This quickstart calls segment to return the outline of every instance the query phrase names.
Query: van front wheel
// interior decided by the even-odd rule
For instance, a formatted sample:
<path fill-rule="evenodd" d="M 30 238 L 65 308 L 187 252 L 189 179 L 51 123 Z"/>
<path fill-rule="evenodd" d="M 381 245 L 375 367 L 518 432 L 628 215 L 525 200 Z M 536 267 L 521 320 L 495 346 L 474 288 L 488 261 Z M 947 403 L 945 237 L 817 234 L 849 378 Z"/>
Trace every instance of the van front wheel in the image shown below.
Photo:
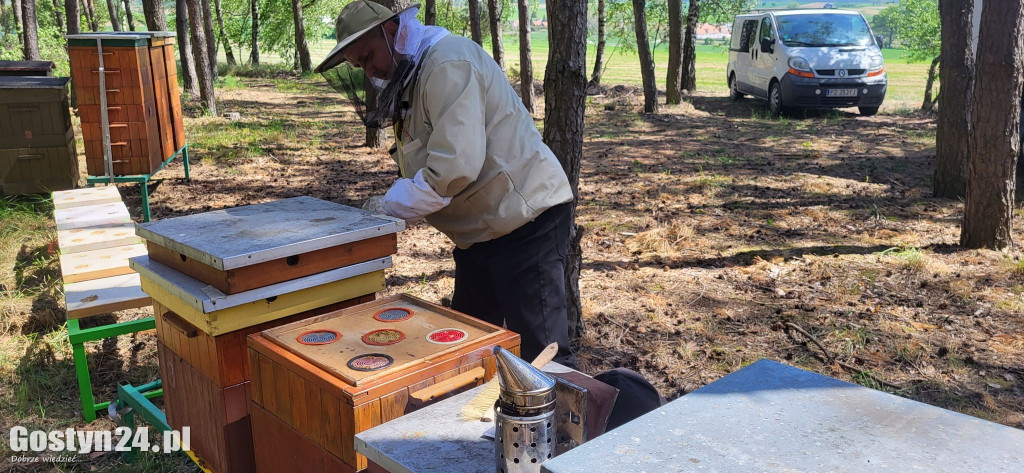
<path fill-rule="evenodd" d="M 879 107 L 858 107 L 859 112 L 863 116 L 871 116 L 876 115 L 879 109 Z"/>
<path fill-rule="evenodd" d="M 729 95 L 731 101 L 736 102 L 742 99 L 745 95 L 738 91 L 735 76 L 736 75 L 730 76 L 729 85 L 730 90 Z"/>
<path fill-rule="evenodd" d="M 769 88 L 769 98 L 768 102 L 769 106 L 769 115 L 774 118 L 779 116 L 783 110 L 780 87 L 779 82 L 773 81 Z"/>

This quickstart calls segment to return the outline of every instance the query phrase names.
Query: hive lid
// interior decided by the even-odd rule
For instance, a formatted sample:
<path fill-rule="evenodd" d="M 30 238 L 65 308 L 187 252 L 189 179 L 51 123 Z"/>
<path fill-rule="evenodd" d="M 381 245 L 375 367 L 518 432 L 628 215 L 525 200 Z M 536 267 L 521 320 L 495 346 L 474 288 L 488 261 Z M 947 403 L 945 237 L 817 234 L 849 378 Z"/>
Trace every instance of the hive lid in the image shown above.
<path fill-rule="evenodd" d="M 390 256 L 348 266 L 284 282 L 234 294 L 226 294 L 211 286 L 150 259 L 147 255 L 129 259 L 129 266 L 143 277 L 154 282 L 191 307 L 206 314 L 314 287 L 392 267 L 392 260 Z"/>
<path fill-rule="evenodd" d="M 35 76 L 0 76 L 0 89 L 64 89 L 71 78 L 63 77 Z"/>
<path fill-rule="evenodd" d="M 504 330 L 455 311 L 403 294 L 266 330 L 261 334 L 267 339 L 333 375 L 351 386 L 362 386 L 401 370 L 420 364 L 427 366 L 444 359 L 444 355 L 486 338 L 500 336 Z M 431 340 L 431 335 L 442 331 L 451 331 L 461 337 L 453 342 Z M 375 316 L 388 310 L 411 310 L 411 317 L 388 318 Z"/>
<path fill-rule="evenodd" d="M 136 225 L 136 233 L 142 238 L 222 271 L 243 267 L 405 230 L 404 221 L 331 202 L 304 196 L 168 219 Z"/>
<path fill-rule="evenodd" d="M 115 47 L 120 46 L 138 46 L 148 43 L 151 38 L 173 35 L 173 33 L 163 32 L 94 32 L 92 33 L 87 33 L 68 35 L 65 36 L 70 46 L 95 46 L 97 39 L 100 39 L 103 45 Z"/>
<path fill-rule="evenodd" d="M 37 75 L 31 73 L 39 73 L 38 75 L 48 76 L 50 72 L 56 65 L 51 61 L 0 61 L 0 73 L 15 73 L 18 75 Z"/>

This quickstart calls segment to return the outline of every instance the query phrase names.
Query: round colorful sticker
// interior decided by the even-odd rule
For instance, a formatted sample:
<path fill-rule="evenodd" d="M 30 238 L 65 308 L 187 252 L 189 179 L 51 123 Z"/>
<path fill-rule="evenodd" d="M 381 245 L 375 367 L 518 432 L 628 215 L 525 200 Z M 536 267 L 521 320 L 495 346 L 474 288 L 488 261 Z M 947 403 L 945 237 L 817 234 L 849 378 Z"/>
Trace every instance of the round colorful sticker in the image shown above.
<path fill-rule="evenodd" d="M 298 342 L 305 345 L 322 345 L 332 343 L 341 337 L 340 333 L 336 331 L 327 329 L 318 329 L 304 332 L 297 337 Z"/>
<path fill-rule="evenodd" d="M 461 329 L 453 328 L 443 328 L 430 332 L 427 336 L 427 340 L 433 343 L 440 344 L 450 344 L 457 343 L 463 340 L 468 336 L 467 332 Z"/>
<path fill-rule="evenodd" d="M 394 307 L 381 310 L 374 315 L 374 319 L 383 322 L 397 322 L 406 320 L 412 317 L 413 313 L 410 309 L 398 307 Z"/>
<path fill-rule="evenodd" d="M 347 366 L 351 369 L 358 371 L 372 371 L 379 370 L 391 365 L 393 362 L 393 358 L 387 355 L 378 353 L 373 353 L 356 356 L 348 361 Z"/>
<path fill-rule="evenodd" d="M 394 329 L 378 329 L 364 334 L 361 339 L 366 344 L 377 346 L 383 346 L 396 344 L 404 339 L 405 335 L 402 331 Z"/>

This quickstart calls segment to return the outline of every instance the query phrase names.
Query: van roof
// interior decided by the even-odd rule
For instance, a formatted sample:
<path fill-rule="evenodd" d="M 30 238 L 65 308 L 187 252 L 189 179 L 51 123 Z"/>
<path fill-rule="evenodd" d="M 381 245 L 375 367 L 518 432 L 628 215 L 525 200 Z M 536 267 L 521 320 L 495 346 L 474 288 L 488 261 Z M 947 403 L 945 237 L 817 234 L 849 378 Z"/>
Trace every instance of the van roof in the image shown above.
<path fill-rule="evenodd" d="M 858 15 L 858 11 L 833 9 L 795 9 L 791 10 L 787 10 L 773 11 L 771 12 L 777 16 L 784 15 L 818 14 L 837 14 Z"/>
<path fill-rule="evenodd" d="M 830 9 L 766 9 L 762 11 L 747 13 L 736 15 L 736 19 L 743 18 L 757 17 L 766 13 L 770 13 L 776 16 L 801 15 L 804 14 L 833 14 L 858 15 L 859 12 L 850 10 Z"/>

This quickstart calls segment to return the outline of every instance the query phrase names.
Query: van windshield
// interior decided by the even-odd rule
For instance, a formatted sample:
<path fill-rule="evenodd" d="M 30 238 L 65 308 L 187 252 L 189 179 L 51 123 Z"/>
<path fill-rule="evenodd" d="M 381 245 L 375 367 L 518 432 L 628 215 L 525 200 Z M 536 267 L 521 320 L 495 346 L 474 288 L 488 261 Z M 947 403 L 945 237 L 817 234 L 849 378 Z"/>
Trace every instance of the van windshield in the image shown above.
<path fill-rule="evenodd" d="M 825 13 L 819 14 L 781 15 L 776 17 L 777 25 L 780 38 L 786 46 L 815 47 L 842 46 L 869 46 L 872 42 L 870 31 L 862 16 L 853 14 L 836 14 Z"/>

